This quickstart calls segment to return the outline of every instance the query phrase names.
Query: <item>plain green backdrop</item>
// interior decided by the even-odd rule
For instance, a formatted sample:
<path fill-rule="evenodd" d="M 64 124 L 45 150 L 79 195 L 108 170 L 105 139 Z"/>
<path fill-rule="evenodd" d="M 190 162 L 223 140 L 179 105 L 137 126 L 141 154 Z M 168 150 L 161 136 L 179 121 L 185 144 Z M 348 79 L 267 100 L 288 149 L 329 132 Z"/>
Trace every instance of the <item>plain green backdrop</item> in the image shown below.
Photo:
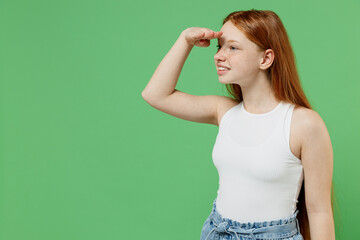
<path fill-rule="evenodd" d="M 358 225 L 360 195 L 359 186 L 359 152 L 360 114 L 359 84 L 360 0 L 334 1 L 153 1 L 89 0 L 44 1 L 0 0 L 0 7 L 0 117 L 0 240 L 40 240 L 181 239 L 199 239 L 201 227 L 210 213 L 218 186 L 218 175 L 211 158 L 211 154 L 218 128 L 214 125 L 201 124 L 176 118 L 154 109 L 140 95 L 158 65 L 184 29 L 194 26 L 220 30 L 223 18 L 232 11 L 255 9 L 274 11 L 280 16 L 287 30 L 294 51 L 303 88 L 315 111 L 319 113 L 325 122 L 331 137 L 334 153 L 334 184 L 340 215 L 335 214 L 337 239 L 354 239 L 359 236 Z M 194 47 L 185 64 L 176 89 L 197 95 L 226 95 L 225 86 L 219 83 L 213 58 L 216 51 L 216 43 L 213 39 L 209 48 Z"/>

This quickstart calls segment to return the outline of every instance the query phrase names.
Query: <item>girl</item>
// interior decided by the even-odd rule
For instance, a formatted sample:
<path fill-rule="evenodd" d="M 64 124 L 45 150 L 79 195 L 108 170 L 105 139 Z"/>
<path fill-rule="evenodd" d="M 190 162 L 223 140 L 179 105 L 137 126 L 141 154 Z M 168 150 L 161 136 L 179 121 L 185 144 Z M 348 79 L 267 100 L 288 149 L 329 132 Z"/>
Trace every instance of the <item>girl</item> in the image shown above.
<path fill-rule="evenodd" d="M 157 68 L 142 94 L 143 98 L 156 109 L 185 120 L 220 126 L 212 154 L 213 160 L 219 174 L 219 188 L 210 213 L 201 230 L 201 240 L 218 239 L 239 239 L 330 240 L 335 239 L 332 198 L 333 152 L 329 134 L 324 122 L 318 113 L 312 109 L 302 89 L 295 64 L 295 58 L 286 31 L 278 15 L 271 11 L 254 9 L 246 11 L 231 12 L 223 21 L 222 29 L 218 33 L 208 28 L 192 27 L 184 30 Z M 183 65 L 193 47 L 209 47 L 211 39 L 218 39 L 218 49 L 214 59 L 219 81 L 226 86 L 232 97 L 211 95 L 201 96 L 191 95 L 175 89 Z"/>

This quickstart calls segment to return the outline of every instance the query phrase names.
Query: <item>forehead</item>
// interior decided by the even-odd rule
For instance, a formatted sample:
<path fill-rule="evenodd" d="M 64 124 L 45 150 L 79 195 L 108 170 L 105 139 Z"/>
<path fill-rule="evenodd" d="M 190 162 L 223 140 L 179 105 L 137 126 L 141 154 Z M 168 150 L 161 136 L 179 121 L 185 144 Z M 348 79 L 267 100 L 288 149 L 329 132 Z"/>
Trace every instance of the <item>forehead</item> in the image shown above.
<path fill-rule="evenodd" d="M 220 31 L 224 33 L 218 38 L 218 42 L 237 42 L 241 43 L 246 44 L 248 40 L 244 34 L 234 25 L 233 25 L 231 21 L 227 21 L 222 27 Z"/>

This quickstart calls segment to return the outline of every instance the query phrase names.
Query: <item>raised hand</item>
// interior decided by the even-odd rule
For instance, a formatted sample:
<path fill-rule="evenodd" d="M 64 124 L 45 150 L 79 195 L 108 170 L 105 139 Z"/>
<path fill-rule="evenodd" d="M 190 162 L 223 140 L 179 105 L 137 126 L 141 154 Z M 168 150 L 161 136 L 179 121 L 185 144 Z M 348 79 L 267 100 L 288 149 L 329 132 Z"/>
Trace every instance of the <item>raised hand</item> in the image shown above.
<path fill-rule="evenodd" d="M 220 37 L 222 34 L 222 32 L 214 32 L 213 30 L 206 28 L 196 27 L 192 27 L 184 30 L 181 34 L 189 45 L 194 46 L 202 47 L 206 47 L 210 46 L 210 40 L 213 39 Z"/>

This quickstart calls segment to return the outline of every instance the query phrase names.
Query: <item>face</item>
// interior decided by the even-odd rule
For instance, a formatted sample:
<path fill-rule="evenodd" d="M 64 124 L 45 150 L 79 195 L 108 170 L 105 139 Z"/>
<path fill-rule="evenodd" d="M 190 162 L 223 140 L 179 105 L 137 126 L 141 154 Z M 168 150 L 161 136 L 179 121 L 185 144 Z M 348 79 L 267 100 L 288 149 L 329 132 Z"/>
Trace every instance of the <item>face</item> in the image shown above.
<path fill-rule="evenodd" d="M 218 73 L 219 81 L 224 84 L 228 84 L 232 83 L 237 84 L 246 84 L 246 81 L 250 81 L 255 78 L 257 74 L 261 71 L 260 66 L 264 52 L 256 44 L 251 41 L 230 21 L 227 21 L 222 27 L 220 31 L 224 33 L 218 38 L 218 50 L 214 57 L 215 63 L 218 71 L 218 64 L 230 68 L 230 70 Z"/>

